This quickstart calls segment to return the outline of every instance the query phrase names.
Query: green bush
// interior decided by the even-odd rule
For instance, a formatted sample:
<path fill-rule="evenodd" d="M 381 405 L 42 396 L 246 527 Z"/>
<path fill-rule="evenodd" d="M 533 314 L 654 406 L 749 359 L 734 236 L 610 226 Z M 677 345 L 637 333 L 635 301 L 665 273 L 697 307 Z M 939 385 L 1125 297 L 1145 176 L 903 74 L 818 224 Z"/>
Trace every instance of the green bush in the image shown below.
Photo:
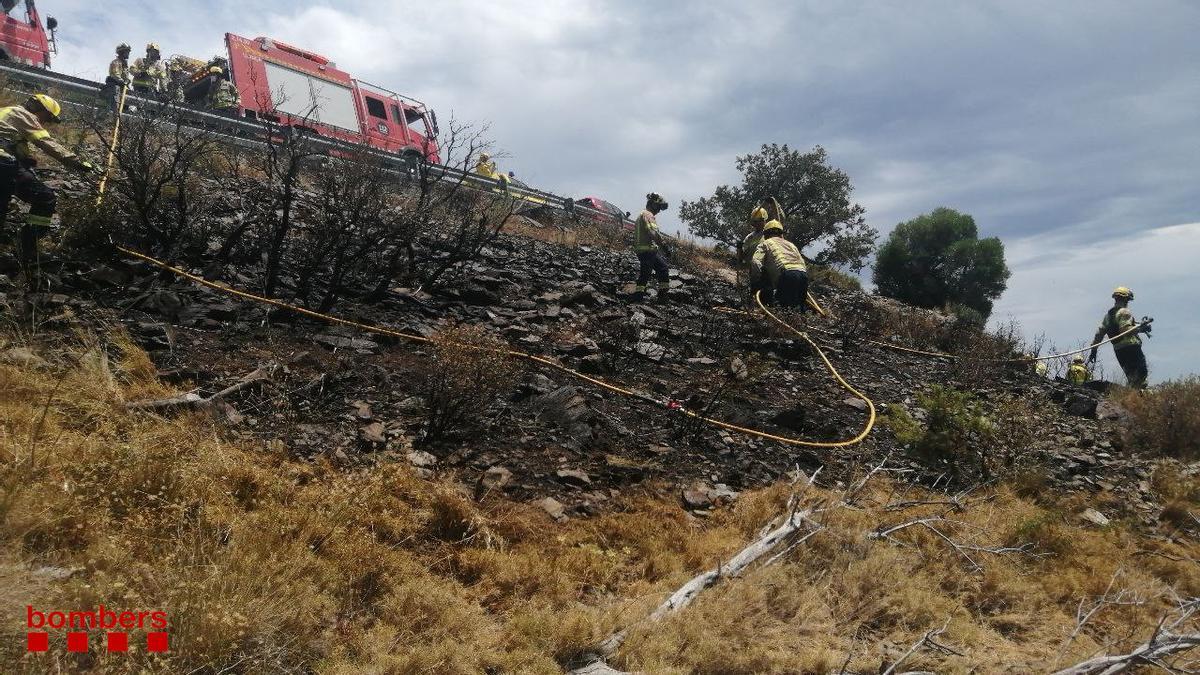
<path fill-rule="evenodd" d="M 979 403 L 971 393 L 934 385 L 929 392 L 918 396 L 918 404 L 927 412 L 924 425 L 901 407 L 889 410 L 887 422 L 898 440 L 907 446 L 913 455 L 934 468 L 942 469 L 957 477 L 989 476 L 989 458 L 995 448 L 996 431 L 994 424 L 982 413 Z"/>

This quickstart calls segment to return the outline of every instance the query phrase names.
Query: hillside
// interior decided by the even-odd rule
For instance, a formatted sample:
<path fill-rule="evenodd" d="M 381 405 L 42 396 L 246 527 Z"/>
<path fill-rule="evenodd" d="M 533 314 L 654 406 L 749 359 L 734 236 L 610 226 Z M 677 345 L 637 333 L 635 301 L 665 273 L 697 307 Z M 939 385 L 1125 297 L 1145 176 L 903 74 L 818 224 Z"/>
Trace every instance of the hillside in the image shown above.
<path fill-rule="evenodd" d="M 302 293 L 323 210 L 301 205 L 295 258 L 282 258 L 274 294 L 260 290 L 272 272 L 256 238 L 225 258 L 210 244 L 241 226 L 232 205 L 251 203 L 221 179 L 209 178 L 204 246 L 175 248 L 171 262 L 215 284 L 285 299 L 335 316 L 424 339 L 368 332 L 224 293 L 77 235 L 101 225 L 127 244 L 144 233 L 122 201 L 94 214 L 84 183 L 59 184 L 76 205 L 40 259 L 44 285 L 30 294 L 10 256 L 3 258 L 6 329 L 0 348 L 3 434 L 0 512 L 6 616 L 25 616 L 26 608 L 85 609 L 103 605 L 167 611 L 170 651 L 107 653 L 96 629 L 88 653 L 68 654 L 56 633 L 48 653 L 26 653 L 24 622 L 6 621 L 1 657 L 18 672 L 561 672 L 593 662 L 608 635 L 630 628 L 610 666 L 649 672 L 1041 672 L 1178 638 L 1188 648 L 1199 585 L 1195 465 L 1151 451 L 1128 431 L 1146 405 L 1111 387 L 1080 388 L 1038 376 L 1027 363 L 1005 362 L 1031 349 L 1016 334 L 987 335 L 944 316 L 867 296 L 825 272 L 812 290 L 831 317 L 780 317 L 810 334 L 844 379 L 874 403 L 880 419 L 863 442 L 842 447 L 805 447 L 700 423 L 681 408 L 779 437 L 817 443 L 852 439 L 869 419 L 867 405 L 832 378 L 814 348 L 746 303 L 726 262 L 710 251 L 682 246 L 665 303 L 636 303 L 628 296 L 637 263 L 616 236 L 564 221 L 546 225 L 504 211 L 494 233 L 429 285 L 391 285 L 371 299 L 369 278 L 350 275 L 330 308 Z M 803 535 L 770 562 L 718 583 L 688 608 L 654 623 L 643 619 L 689 577 L 722 565 L 786 514 L 804 513 Z M 430 259 L 455 252 L 452 226 L 411 247 Z M 639 396 L 626 396 L 559 368 L 490 350 L 526 352 Z M 467 222 L 496 206 L 466 201 Z M 887 344 L 953 354 L 932 356 L 887 348 Z M 237 184 L 250 191 L 268 183 L 250 175 Z M 321 186 L 308 185 L 310 204 L 321 204 Z"/>

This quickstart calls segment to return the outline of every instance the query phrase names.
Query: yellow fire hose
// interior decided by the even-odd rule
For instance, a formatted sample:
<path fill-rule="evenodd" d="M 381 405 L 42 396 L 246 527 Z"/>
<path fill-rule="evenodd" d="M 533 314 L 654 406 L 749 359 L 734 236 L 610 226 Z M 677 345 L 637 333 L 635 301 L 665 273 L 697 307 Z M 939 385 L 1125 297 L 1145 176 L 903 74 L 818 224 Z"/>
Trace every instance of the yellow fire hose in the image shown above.
<path fill-rule="evenodd" d="M 1138 324 L 1118 334 L 1082 348 L 1065 352 L 1036 357 L 998 358 L 973 358 L 933 351 L 918 349 L 876 340 L 865 340 L 866 343 L 894 350 L 921 355 L 951 359 L 1001 363 L 1032 363 L 1038 361 L 1048 361 L 1079 354 L 1104 345 L 1141 329 L 1142 324 Z M 724 313 L 750 315 L 750 313 L 740 309 L 729 307 L 718 306 L 713 309 Z M 819 307 L 810 293 L 808 298 L 810 306 Z M 816 330 L 823 333 L 832 335 L 832 332 Z M 828 316 L 828 314 L 821 312 L 822 316 Z M 760 301 L 759 306 L 763 307 Z"/>
<path fill-rule="evenodd" d="M 98 208 L 102 203 L 111 169 L 113 163 L 118 142 L 121 125 L 121 117 L 123 113 L 128 87 L 123 84 L 121 90 L 112 137 L 106 161 L 105 168 L 98 187 L 98 193 L 95 204 Z"/>
<path fill-rule="evenodd" d="M 814 349 L 835 379 L 848 391 L 868 404 L 869 418 L 861 431 L 852 438 L 839 441 L 811 441 L 776 435 L 764 431 L 740 426 L 705 416 L 685 408 L 675 401 L 662 402 L 648 395 L 605 382 L 572 369 L 550 359 L 515 350 L 497 349 L 457 343 L 451 344 L 469 349 L 494 353 L 535 362 L 612 392 L 658 405 L 716 427 L 793 446 L 820 448 L 836 448 L 854 445 L 862 441 L 872 430 L 876 420 L 876 411 L 872 401 L 845 381 L 819 347 L 808 336 L 787 324 L 765 309 L 756 294 L 756 301 L 768 316 L 809 343 Z M 120 252 L 222 293 L 287 310 L 326 322 L 344 325 L 365 331 L 425 343 L 434 342 L 430 338 L 383 327 L 357 322 L 310 310 L 278 300 L 257 295 L 225 286 L 192 274 L 142 253 L 117 245 Z"/>

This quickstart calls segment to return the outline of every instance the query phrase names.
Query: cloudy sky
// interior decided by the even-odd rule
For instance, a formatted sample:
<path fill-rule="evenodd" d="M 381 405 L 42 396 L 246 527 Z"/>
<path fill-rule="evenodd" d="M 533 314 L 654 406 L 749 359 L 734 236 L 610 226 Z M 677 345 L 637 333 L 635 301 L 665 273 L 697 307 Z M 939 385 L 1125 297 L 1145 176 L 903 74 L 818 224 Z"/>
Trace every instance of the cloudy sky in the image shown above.
<path fill-rule="evenodd" d="M 1200 247 L 1200 3 L 1187 0 L 963 1 L 654 2 L 573 0 L 525 2 L 268 2 L 208 0 L 103 3 L 81 0 L 41 0 L 40 9 L 59 18 L 61 49 L 55 68 L 74 74 L 99 77 L 116 41 L 160 41 L 165 54 L 218 54 L 226 30 L 249 37 L 265 35 L 326 54 L 352 74 L 427 101 L 441 117 L 489 124 L 503 166 L 533 185 L 562 194 L 600 196 L 635 211 L 650 189 L 665 194 L 673 204 L 737 180 L 732 159 L 773 141 L 804 149 L 821 144 L 851 177 L 870 223 L 885 233 L 900 222 L 944 204 L 974 215 L 984 235 L 1003 238 L 1014 273 L 1009 290 L 997 305 L 996 319 L 1016 318 L 1030 334 L 1043 333 L 1059 346 L 1077 345 L 1091 336 L 1116 284 L 1136 290 L 1135 312 L 1156 316 L 1156 335 L 1147 348 L 1154 380 L 1200 371 L 1196 264 Z M 661 220 L 669 228 L 679 226 L 671 210 Z"/>

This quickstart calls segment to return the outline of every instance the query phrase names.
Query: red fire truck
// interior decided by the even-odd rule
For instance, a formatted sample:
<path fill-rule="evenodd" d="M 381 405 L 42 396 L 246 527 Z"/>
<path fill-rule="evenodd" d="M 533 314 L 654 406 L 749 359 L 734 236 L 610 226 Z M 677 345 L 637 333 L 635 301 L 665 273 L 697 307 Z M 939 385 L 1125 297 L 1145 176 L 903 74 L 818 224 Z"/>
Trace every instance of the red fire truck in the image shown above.
<path fill-rule="evenodd" d="M 0 7 L 4 12 L 0 29 L 0 60 L 13 61 L 30 66 L 49 68 L 51 54 L 55 52 L 54 45 L 54 32 L 57 27 L 57 21 L 52 17 L 47 18 L 45 29 L 43 27 L 34 0 L 26 0 L 22 3 L 14 0 L 0 0 Z M 24 9 L 19 8 L 23 3 Z"/>
<path fill-rule="evenodd" d="M 439 162 L 436 140 L 437 116 L 419 101 L 353 78 L 324 56 L 264 37 L 247 38 L 227 33 L 228 69 L 241 98 L 239 113 L 242 117 L 268 120 L 286 126 L 301 127 L 322 135 L 354 143 L 364 143 L 386 152 Z M 200 79 L 191 89 L 187 98 L 195 98 L 197 86 L 204 89 L 212 85 Z"/>

